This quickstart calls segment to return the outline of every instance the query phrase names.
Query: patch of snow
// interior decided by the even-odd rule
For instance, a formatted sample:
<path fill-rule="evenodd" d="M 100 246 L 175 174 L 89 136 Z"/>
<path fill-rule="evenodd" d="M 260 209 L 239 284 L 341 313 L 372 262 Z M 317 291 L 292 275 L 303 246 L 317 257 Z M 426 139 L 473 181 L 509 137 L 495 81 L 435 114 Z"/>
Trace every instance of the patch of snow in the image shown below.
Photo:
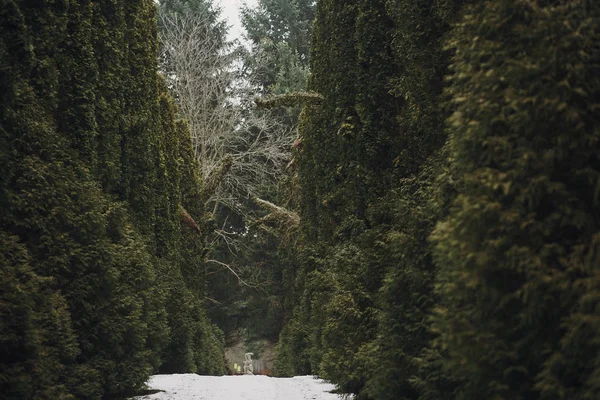
<path fill-rule="evenodd" d="M 299 376 L 291 378 L 276 378 L 260 375 L 212 376 L 202 376 L 194 374 L 175 374 L 171 375 L 153 375 L 148 382 L 149 389 L 160 390 L 164 391 L 155 394 L 135 397 L 134 400 L 339 400 L 344 398 L 340 395 L 330 393 L 336 386 L 312 376 Z"/>

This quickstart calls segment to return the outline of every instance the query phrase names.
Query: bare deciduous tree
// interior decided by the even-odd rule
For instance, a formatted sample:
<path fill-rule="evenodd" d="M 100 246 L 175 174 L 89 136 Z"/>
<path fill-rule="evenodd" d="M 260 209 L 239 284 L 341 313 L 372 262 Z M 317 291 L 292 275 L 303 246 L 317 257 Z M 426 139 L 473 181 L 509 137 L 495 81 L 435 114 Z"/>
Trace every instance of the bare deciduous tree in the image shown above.
<path fill-rule="evenodd" d="M 204 193 L 207 200 L 205 207 L 218 225 L 211 234 L 207 244 L 211 251 L 205 261 L 208 275 L 226 270 L 243 285 L 254 287 L 266 284 L 260 270 L 252 266 L 238 264 L 236 254 L 248 251 L 249 240 L 246 229 L 249 221 L 255 218 L 251 213 L 252 208 L 256 209 L 253 199 L 261 196 L 264 189 L 275 186 L 291 156 L 291 147 L 295 133 L 277 114 L 276 110 L 258 109 L 254 101 L 261 88 L 260 83 L 252 81 L 249 77 L 261 75 L 248 71 L 264 68 L 268 60 L 260 55 L 253 57 L 251 65 L 244 63 L 244 48 L 234 43 L 227 43 L 215 28 L 214 19 L 199 12 L 171 13 L 162 10 L 159 14 L 159 31 L 161 43 L 161 69 L 177 102 L 180 117 L 186 120 L 190 131 L 195 154 L 199 161 Z M 228 249 L 230 254 L 223 257 L 222 249 Z M 256 223 L 263 223 L 258 217 Z"/>
<path fill-rule="evenodd" d="M 266 184 L 275 184 L 290 157 L 290 149 L 293 139 L 293 132 L 270 110 L 256 110 L 253 101 L 259 86 L 247 78 L 242 61 L 243 47 L 230 43 L 224 43 L 222 39 L 211 33 L 209 17 L 194 12 L 186 15 L 159 13 L 160 36 L 164 59 L 168 60 L 168 66 L 164 71 L 178 103 L 180 115 L 186 119 L 191 133 L 195 153 L 200 162 L 201 173 L 206 189 L 210 191 L 206 206 L 214 215 L 221 204 L 238 213 L 244 214 L 243 199 L 250 199 L 258 196 Z M 254 68 L 260 68 L 261 60 L 254 60 Z"/>

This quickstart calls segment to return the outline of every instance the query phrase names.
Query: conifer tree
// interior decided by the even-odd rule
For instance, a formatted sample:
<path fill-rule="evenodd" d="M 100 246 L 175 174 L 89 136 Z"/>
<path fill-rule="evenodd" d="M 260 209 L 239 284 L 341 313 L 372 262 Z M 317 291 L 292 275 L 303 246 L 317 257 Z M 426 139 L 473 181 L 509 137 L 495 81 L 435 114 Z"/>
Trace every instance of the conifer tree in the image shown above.
<path fill-rule="evenodd" d="M 3 230 L 0 234 L 3 252 L 0 256 L 0 277 L 3 289 L 0 299 L 0 317 L 2 321 L 0 341 L 3 358 L 0 368 L 0 389 L 5 399 L 71 399 L 68 383 L 68 376 L 73 372 L 72 365 L 79 351 L 72 328 L 70 316 L 65 299 L 55 288 L 51 279 L 41 277 L 32 270 L 25 245 L 20 244 L 17 237 L 8 235 Z"/>
<path fill-rule="evenodd" d="M 297 155 L 299 180 L 302 195 L 300 201 L 302 224 L 300 259 L 296 280 L 300 294 L 292 318 L 282 333 L 280 353 L 292 363 L 286 365 L 281 358 L 278 367 L 283 371 L 310 368 L 311 372 L 321 374 L 340 386 L 342 391 L 360 393 L 368 377 L 369 354 L 368 347 L 376 332 L 377 321 L 376 294 L 380 287 L 383 269 L 377 247 L 384 232 L 380 225 L 384 202 L 379 200 L 390 191 L 399 142 L 396 137 L 395 100 L 389 93 L 389 81 L 395 68 L 390 40 L 393 25 L 385 9 L 385 2 L 356 2 L 323 1 L 317 4 L 317 16 L 314 27 L 311 60 L 311 76 L 308 89 L 319 93 L 324 99 L 322 105 L 306 105 L 300 127 L 300 142 Z M 290 361 L 292 354 L 296 354 L 297 360 Z"/>
<path fill-rule="evenodd" d="M 274 0 L 260 0 L 256 6 L 252 8 L 248 7 L 242 8 L 242 23 L 246 31 L 246 36 L 252 46 L 251 57 L 247 61 L 251 67 L 261 59 L 266 58 L 266 65 L 261 65 L 253 72 L 259 76 L 264 94 L 280 94 L 301 91 L 305 89 L 308 70 L 311 30 L 314 19 L 315 2 L 311 0 L 294 0 L 290 1 Z"/>
<path fill-rule="evenodd" d="M 171 320 L 187 324 L 194 333 L 184 346 L 194 356 L 186 371 L 222 373 L 222 339 L 206 318 L 202 304 L 203 282 L 201 261 L 205 243 L 202 235 L 181 225 L 180 208 L 186 208 L 195 216 L 200 190 L 189 134 L 182 124 L 177 124 L 162 81 L 157 78 L 157 45 L 153 3 L 146 0 L 122 2 L 19 3 L 6 0 L 0 6 L 1 95 L 0 100 L 0 198 L 1 204 L 0 225 L 2 277 L 7 289 L 0 300 L 2 353 L 11 355 L 0 360 L 2 392 L 11 399 L 98 398 L 131 394 L 144 385 L 149 375 L 169 358 L 163 351 L 173 342 Z M 187 309 L 173 308 L 166 300 L 177 295 L 186 300 Z"/>
<path fill-rule="evenodd" d="M 435 229 L 436 261 L 442 270 L 437 286 L 442 304 L 437 308 L 436 327 L 441 333 L 439 345 L 448 352 L 447 371 L 462 382 L 459 399 L 501 398 L 520 399 L 590 399 L 600 396 L 597 300 L 598 296 L 599 236 L 599 135 L 600 51 L 598 47 L 600 7 L 597 2 L 494 0 L 470 6 L 463 20 L 454 28 L 450 44 L 455 51 L 449 92 L 455 109 L 449 123 L 454 174 L 459 181 L 459 193 L 448 218 Z"/>
<path fill-rule="evenodd" d="M 434 337 L 430 329 L 430 313 L 437 300 L 433 292 L 433 284 L 437 271 L 432 259 L 432 244 L 427 240 L 439 217 L 447 212 L 449 199 L 454 195 L 447 178 L 447 151 L 442 147 L 445 141 L 444 120 L 446 109 L 442 96 L 443 78 L 449 63 L 449 53 L 443 50 L 445 35 L 459 12 L 462 1 L 438 2 L 388 1 L 385 7 L 394 22 L 394 39 L 392 43 L 397 69 L 392 75 L 393 93 L 398 104 L 397 114 L 402 140 L 396 162 L 400 178 L 395 184 L 395 188 L 386 203 L 390 210 L 390 226 L 382 240 L 383 245 L 379 261 L 387 266 L 378 302 L 380 309 L 377 338 L 371 343 L 372 364 L 365 392 L 373 399 L 434 399 L 453 398 L 453 384 L 438 367 L 441 356 L 438 350 L 430 348 L 430 340 Z"/>
<path fill-rule="evenodd" d="M 353 3 L 325 1 L 318 3 L 313 36 L 310 89 L 323 95 L 323 105 L 306 107 L 301 120 L 300 141 L 297 152 L 301 192 L 302 235 L 296 284 L 301 295 L 297 301 L 293 316 L 282 332 L 278 368 L 288 374 L 308 370 L 322 374 L 338 384 L 342 391 L 356 393 L 363 399 L 426 399 L 451 398 L 453 387 L 436 365 L 442 355 L 430 349 L 429 312 L 434 304 L 433 281 L 436 273 L 428 238 L 438 217 L 445 212 L 451 192 L 444 180 L 445 154 L 442 149 L 445 139 L 443 123 L 445 113 L 442 100 L 443 76 L 448 65 L 448 53 L 442 50 L 444 36 L 463 2 L 424 2 L 398 1 Z"/>

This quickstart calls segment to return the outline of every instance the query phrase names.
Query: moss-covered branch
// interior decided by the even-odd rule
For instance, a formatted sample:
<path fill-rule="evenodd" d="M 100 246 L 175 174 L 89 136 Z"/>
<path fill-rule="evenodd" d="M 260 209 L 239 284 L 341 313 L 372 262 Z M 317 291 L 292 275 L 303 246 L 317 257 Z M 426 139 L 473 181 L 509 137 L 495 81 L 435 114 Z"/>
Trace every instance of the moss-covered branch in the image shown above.
<path fill-rule="evenodd" d="M 217 189 L 220 184 L 231 169 L 233 165 L 233 157 L 230 155 L 226 155 L 219 166 L 214 170 L 211 173 L 203 184 L 202 193 L 204 198 L 209 198 Z"/>
<path fill-rule="evenodd" d="M 263 98 L 256 98 L 255 101 L 256 105 L 260 108 L 292 107 L 300 107 L 304 105 L 317 105 L 322 104 L 324 100 L 324 96 L 316 92 L 308 91 L 310 92 L 293 92 L 288 94 L 274 95 Z"/>
<path fill-rule="evenodd" d="M 268 201 L 258 198 L 253 199 L 257 204 L 270 212 L 269 214 L 261 219 L 261 221 L 265 222 L 269 221 L 288 228 L 293 228 L 299 226 L 300 220 L 299 215 L 295 212 L 284 208 Z"/>

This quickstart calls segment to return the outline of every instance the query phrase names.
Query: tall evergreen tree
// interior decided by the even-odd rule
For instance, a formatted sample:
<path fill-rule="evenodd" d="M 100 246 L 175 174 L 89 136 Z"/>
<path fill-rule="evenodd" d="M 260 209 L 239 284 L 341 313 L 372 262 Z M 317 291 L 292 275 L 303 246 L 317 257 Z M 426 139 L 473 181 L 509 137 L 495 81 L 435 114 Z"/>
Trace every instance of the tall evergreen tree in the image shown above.
<path fill-rule="evenodd" d="M 392 91 L 398 103 L 397 118 L 400 125 L 401 149 L 396 159 L 400 179 L 394 183 L 395 188 L 388 200 L 391 211 L 390 227 L 383 240 L 384 246 L 380 256 L 382 263 L 387 266 L 378 304 L 380 308 L 378 335 L 369 349 L 374 355 L 372 369 L 365 392 L 374 399 L 434 399 L 453 398 L 453 384 L 438 367 L 441 356 L 438 350 L 429 348 L 432 336 L 429 314 L 438 300 L 433 292 L 433 284 L 437 271 L 432 259 L 432 244 L 427 240 L 438 219 L 447 212 L 449 201 L 454 194 L 446 172 L 448 167 L 447 152 L 442 147 L 445 141 L 444 122 L 447 112 L 442 93 L 444 78 L 449 62 L 449 53 L 442 48 L 448 30 L 459 14 L 463 1 L 436 2 L 432 1 L 417 2 L 396 0 L 387 2 L 386 9 L 395 23 L 392 45 L 397 68 L 392 78 Z"/>
<path fill-rule="evenodd" d="M 296 279 L 300 294 L 292 320 L 283 331 L 279 367 L 281 371 L 306 372 L 306 368 L 333 380 L 343 391 L 359 393 L 365 384 L 368 353 L 365 348 L 375 336 L 377 323 L 376 294 L 381 284 L 383 269 L 374 249 L 384 233 L 379 225 L 384 205 L 379 199 L 389 193 L 395 172 L 394 160 L 398 152 L 397 123 L 395 119 L 396 100 L 389 93 L 389 80 L 395 68 L 389 39 L 393 26 L 385 8 L 385 2 L 348 2 L 324 1 L 317 4 L 317 16 L 314 27 L 311 60 L 311 78 L 308 89 L 320 93 L 325 99 L 322 105 L 310 105 L 305 108 L 301 123 L 297 157 L 299 178 L 302 196 L 300 202 L 302 225 L 300 263 Z M 288 359 L 292 365 L 283 363 L 283 359 Z"/>
<path fill-rule="evenodd" d="M 395 399 L 426 399 L 451 398 L 453 387 L 436 365 L 442 355 L 429 349 L 429 312 L 434 304 L 433 281 L 436 273 L 428 237 L 452 194 L 444 180 L 445 154 L 442 149 L 445 139 L 443 123 L 445 113 L 442 98 L 443 79 L 449 60 L 442 46 L 444 36 L 463 2 L 422 2 L 400 1 L 348 3 L 324 0 L 318 4 L 313 40 L 310 89 L 324 95 L 324 104 L 305 108 L 301 124 L 298 154 L 301 193 L 302 247 L 299 257 L 301 265 L 296 277 L 300 295 L 291 320 L 282 332 L 278 365 L 282 373 L 317 372 L 331 379 L 344 391 L 358 393 L 360 398 Z"/>
<path fill-rule="evenodd" d="M 312 24 L 314 20 L 315 0 L 294 0 L 290 1 L 274 0 L 259 0 L 257 6 L 243 8 L 241 13 L 242 23 L 246 31 L 246 36 L 252 46 L 251 59 L 267 57 L 268 63 L 260 66 L 260 70 L 256 71 L 260 76 L 265 93 L 280 94 L 305 89 L 310 49 L 310 39 Z"/>
<path fill-rule="evenodd" d="M 459 194 L 447 219 L 438 225 L 435 235 L 437 264 L 443 269 L 437 285 L 442 305 L 437 309 L 436 328 L 442 333 L 438 344 L 450 354 L 445 364 L 449 373 L 462 381 L 459 399 L 501 398 L 520 399 L 591 399 L 600 396 L 597 298 L 598 294 L 599 240 L 600 124 L 598 106 L 600 88 L 599 3 L 583 1 L 545 1 L 493 0 L 471 6 L 463 20 L 454 29 L 450 44 L 455 50 L 449 91 L 455 110 L 449 122 L 454 175 L 459 182 Z"/>
<path fill-rule="evenodd" d="M 184 126 L 177 124 L 162 81 L 157 78 L 157 45 L 153 3 L 149 1 L 108 2 L 26 3 L 4 0 L 0 8 L 1 100 L 0 115 L 0 198 L 2 203 L 0 221 L 2 277 L 6 290 L 2 293 L 0 330 L 3 356 L 0 369 L 3 395 L 14 399 L 99 398 L 132 393 L 143 385 L 151 373 L 170 357 L 169 350 L 175 331 L 168 321 L 181 321 L 193 331 L 185 346 L 194 356 L 192 365 L 185 365 L 186 372 L 223 372 L 221 337 L 209 323 L 203 311 L 202 257 L 204 246 L 202 230 L 195 224 L 196 233 L 180 223 L 183 215 L 200 215 L 195 208 L 200 191 L 189 135 Z M 185 299 L 189 310 L 169 306 L 168 298 Z"/>

